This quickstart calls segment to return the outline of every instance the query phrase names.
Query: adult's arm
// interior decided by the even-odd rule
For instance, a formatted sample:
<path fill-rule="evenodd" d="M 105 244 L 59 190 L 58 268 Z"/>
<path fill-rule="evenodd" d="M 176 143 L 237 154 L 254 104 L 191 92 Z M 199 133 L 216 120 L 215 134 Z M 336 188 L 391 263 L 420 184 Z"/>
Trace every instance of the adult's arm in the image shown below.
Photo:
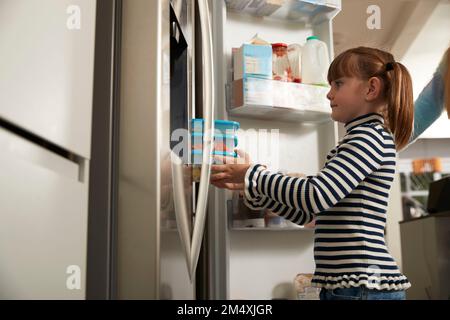
<path fill-rule="evenodd" d="M 410 144 L 412 143 L 429 127 L 440 117 L 444 109 L 445 77 L 448 67 L 448 59 L 449 49 L 442 59 L 432 78 L 422 91 L 415 102 L 414 109 L 414 129 L 410 140 Z"/>

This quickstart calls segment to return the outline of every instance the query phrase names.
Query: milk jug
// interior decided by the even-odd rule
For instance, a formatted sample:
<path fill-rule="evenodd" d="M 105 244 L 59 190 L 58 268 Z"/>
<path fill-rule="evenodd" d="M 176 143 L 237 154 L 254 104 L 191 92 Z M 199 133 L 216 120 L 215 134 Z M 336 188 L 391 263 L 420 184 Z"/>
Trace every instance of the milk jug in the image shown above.
<path fill-rule="evenodd" d="M 319 40 L 316 36 L 307 37 L 307 41 L 303 48 L 302 53 L 302 82 L 306 84 L 322 85 L 326 86 L 328 85 L 327 76 L 329 65 L 330 64 L 328 50 L 327 46 L 324 42 Z"/>

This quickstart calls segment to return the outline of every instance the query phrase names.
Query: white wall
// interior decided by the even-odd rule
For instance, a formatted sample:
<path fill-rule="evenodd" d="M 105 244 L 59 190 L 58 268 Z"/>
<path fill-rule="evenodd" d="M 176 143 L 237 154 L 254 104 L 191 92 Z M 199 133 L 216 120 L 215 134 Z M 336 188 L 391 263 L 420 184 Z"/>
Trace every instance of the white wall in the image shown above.
<path fill-rule="evenodd" d="M 425 25 L 401 60 L 406 66 L 411 74 L 413 81 L 414 98 L 416 99 L 422 90 L 429 81 L 440 62 L 443 55 L 446 50 L 450 45 L 450 1 L 441 1 L 436 8 Z M 450 138 L 450 122 L 445 112 L 431 127 L 422 134 L 420 138 Z"/>
<path fill-rule="evenodd" d="M 450 138 L 445 139 L 420 139 L 398 154 L 403 161 L 405 159 L 431 158 L 433 157 L 450 158 Z M 448 124 L 450 127 L 450 122 Z"/>

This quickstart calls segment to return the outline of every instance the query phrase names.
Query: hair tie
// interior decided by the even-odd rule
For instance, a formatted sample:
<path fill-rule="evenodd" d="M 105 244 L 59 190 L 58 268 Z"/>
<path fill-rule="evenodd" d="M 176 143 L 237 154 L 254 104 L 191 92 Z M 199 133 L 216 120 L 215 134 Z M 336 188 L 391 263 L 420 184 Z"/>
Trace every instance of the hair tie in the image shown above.
<path fill-rule="evenodd" d="M 386 64 L 386 72 L 393 70 L 394 70 L 394 63 L 396 62 L 389 62 L 387 63 Z"/>

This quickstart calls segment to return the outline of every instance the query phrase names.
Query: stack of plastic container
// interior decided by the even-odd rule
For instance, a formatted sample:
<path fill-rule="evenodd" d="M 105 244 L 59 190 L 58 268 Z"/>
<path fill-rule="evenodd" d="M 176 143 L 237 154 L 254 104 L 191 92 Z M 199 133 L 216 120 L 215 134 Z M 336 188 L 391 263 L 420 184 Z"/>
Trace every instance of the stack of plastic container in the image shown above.
<path fill-rule="evenodd" d="M 219 120 L 215 120 L 214 125 L 214 144 L 213 155 L 218 156 L 237 157 L 235 150 L 238 142 L 237 131 L 240 127 L 240 123 L 233 121 Z M 200 176 L 203 153 L 204 119 L 192 119 L 191 124 L 191 140 L 193 172 L 193 181 L 198 182 L 200 177 Z"/>

